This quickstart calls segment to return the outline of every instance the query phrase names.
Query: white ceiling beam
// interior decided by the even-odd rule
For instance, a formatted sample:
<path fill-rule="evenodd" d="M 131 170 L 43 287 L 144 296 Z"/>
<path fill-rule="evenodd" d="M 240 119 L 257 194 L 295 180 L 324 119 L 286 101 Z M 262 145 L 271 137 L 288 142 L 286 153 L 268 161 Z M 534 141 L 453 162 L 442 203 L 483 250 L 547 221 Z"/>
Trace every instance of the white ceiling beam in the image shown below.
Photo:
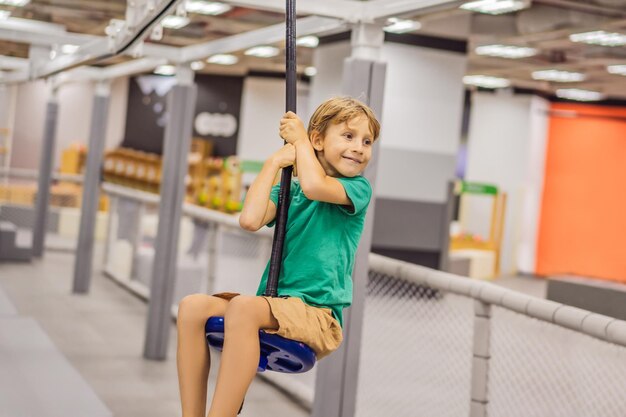
<path fill-rule="evenodd" d="M 82 49 L 83 53 L 89 53 L 100 52 L 102 48 L 108 41 L 107 37 L 66 32 L 64 26 L 58 25 L 54 25 L 41 22 L 36 22 L 32 20 L 10 18 L 5 20 L 0 20 L 0 40 L 6 41 L 39 45 L 60 45 L 69 44 L 83 46 L 90 43 L 90 47 L 86 49 Z M 179 59 L 179 48 L 170 46 L 146 43 L 143 47 L 143 55 L 154 57 L 162 57 L 175 61 Z"/>
<path fill-rule="evenodd" d="M 365 21 L 370 21 L 416 11 L 431 7 L 445 4 L 458 2 L 458 0 L 373 0 L 364 3 L 366 8 L 364 12 L 363 19 Z"/>
<path fill-rule="evenodd" d="M 9 18 L 4 20 L 0 20 L 0 40 L 39 45 L 68 44 L 81 45 L 92 41 L 99 37 L 88 35 L 74 34 L 66 32 L 64 26 L 24 19 L 13 18 Z"/>
<path fill-rule="evenodd" d="M 29 60 L 24 58 L 19 58 L 7 56 L 0 56 L 0 70 L 26 70 L 29 65 Z"/>
<path fill-rule="evenodd" d="M 189 46 L 182 48 L 181 53 L 181 62 L 188 62 L 196 60 L 203 59 L 215 54 L 232 52 L 249 48 L 254 46 L 279 42 L 285 40 L 285 26 L 283 22 L 275 25 L 207 42 L 202 44 Z M 302 36 L 320 33 L 336 29 L 346 25 L 343 21 L 337 19 L 322 17 L 312 16 L 298 19 L 296 24 L 298 36 Z"/>
<path fill-rule="evenodd" d="M 354 18 L 362 15 L 366 2 L 354 0 L 298 0 L 296 3 L 296 13 L 300 15 L 312 15 L 337 18 L 352 21 Z M 285 0 L 221 0 L 225 3 L 237 6 L 280 13 L 285 13 Z"/>
<path fill-rule="evenodd" d="M 100 80 L 113 79 L 147 72 L 152 70 L 160 65 L 166 64 L 169 60 L 154 58 L 143 58 L 110 66 L 102 69 L 98 79 Z"/>
<path fill-rule="evenodd" d="M 165 16 L 170 13 L 176 8 L 178 0 L 161 0 L 155 5 L 145 3 L 145 7 L 139 10 L 132 9 L 130 14 L 132 18 L 115 34 L 110 38 L 102 38 L 90 44 L 81 46 L 77 52 L 71 55 L 59 56 L 52 60 L 33 67 L 30 75 L 31 79 L 46 77 L 83 65 L 115 56 L 121 53 L 131 53 L 134 48 L 158 22 L 160 16 Z"/>

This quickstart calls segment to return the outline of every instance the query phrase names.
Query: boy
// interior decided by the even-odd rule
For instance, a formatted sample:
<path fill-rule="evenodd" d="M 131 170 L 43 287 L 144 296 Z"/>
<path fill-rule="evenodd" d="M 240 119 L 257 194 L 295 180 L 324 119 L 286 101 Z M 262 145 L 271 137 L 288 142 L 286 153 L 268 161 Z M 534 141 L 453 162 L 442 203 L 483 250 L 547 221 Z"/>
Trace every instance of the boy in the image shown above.
<path fill-rule="evenodd" d="M 371 109 L 357 100 L 350 98 L 333 98 L 321 104 L 312 115 L 307 132 L 300 118 L 290 111 L 280 121 L 280 135 L 287 143 L 268 159 L 247 193 L 239 221 L 244 230 L 255 231 L 266 225 L 272 226 L 276 215 L 278 186 L 271 187 L 280 169 L 297 163 L 298 181 L 292 182 L 286 235 L 277 298 L 262 297 L 267 279 L 269 267 L 265 270 L 256 297 L 223 292 L 212 296 L 197 294 L 186 297 L 179 303 L 177 360 L 183 417 L 204 417 L 210 359 L 204 336 L 204 324 L 210 316 L 225 316 L 225 339 L 215 392 L 208 417 L 236 416 L 257 368 L 259 357 L 259 329 L 306 343 L 314 350 L 319 360 L 339 347 L 342 340 L 342 309 L 352 304 L 352 272 L 354 259 L 372 192 L 369 182 L 361 174 L 370 160 L 374 141 L 379 136 L 380 126 Z"/>

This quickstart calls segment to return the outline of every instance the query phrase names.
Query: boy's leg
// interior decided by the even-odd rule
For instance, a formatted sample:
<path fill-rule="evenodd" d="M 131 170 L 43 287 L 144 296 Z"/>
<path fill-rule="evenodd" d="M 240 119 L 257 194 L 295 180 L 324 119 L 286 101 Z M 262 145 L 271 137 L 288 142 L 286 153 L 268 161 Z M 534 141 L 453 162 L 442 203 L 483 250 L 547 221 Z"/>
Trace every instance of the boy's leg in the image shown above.
<path fill-rule="evenodd" d="M 177 323 L 177 363 L 181 404 L 183 417 L 204 417 L 206 412 L 207 382 L 210 365 L 210 358 L 204 328 L 206 320 L 212 316 L 224 316 L 229 301 L 204 294 L 195 294 L 183 298 L 179 304 Z"/>
<path fill-rule="evenodd" d="M 268 303 L 263 297 L 245 296 L 237 296 L 230 301 L 225 314 L 225 338 L 215 392 L 208 416 L 213 417 L 235 417 L 240 407 L 246 392 L 256 373 L 259 361 L 260 351 L 260 346 L 258 333 L 260 329 L 278 329 L 278 323 L 272 314 Z"/>

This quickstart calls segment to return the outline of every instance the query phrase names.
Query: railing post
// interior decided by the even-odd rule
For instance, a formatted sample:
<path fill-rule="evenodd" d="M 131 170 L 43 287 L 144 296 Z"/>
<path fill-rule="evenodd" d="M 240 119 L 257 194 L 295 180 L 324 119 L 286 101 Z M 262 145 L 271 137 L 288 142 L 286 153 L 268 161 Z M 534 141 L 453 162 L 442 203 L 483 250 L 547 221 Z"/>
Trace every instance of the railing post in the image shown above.
<path fill-rule="evenodd" d="M 473 345 L 473 354 L 471 376 L 471 394 L 470 417 L 487 417 L 488 395 L 488 377 L 490 353 L 491 313 L 491 305 L 475 299 L 474 304 L 474 322 Z"/>

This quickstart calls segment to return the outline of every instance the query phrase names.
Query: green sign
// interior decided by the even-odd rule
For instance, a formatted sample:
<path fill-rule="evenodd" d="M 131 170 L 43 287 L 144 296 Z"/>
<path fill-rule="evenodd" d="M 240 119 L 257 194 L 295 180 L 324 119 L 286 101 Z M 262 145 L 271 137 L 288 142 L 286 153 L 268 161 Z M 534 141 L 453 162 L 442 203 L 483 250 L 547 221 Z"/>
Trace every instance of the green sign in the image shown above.
<path fill-rule="evenodd" d="M 241 162 L 241 170 L 244 172 L 259 173 L 262 169 L 264 162 L 262 161 L 244 160 L 242 161 Z"/>
<path fill-rule="evenodd" d="M 477 194 L 498 195 L 498 189 L 496 185 L 487 184 L 472 182 L 461 181 L 460 193 Z"/>

